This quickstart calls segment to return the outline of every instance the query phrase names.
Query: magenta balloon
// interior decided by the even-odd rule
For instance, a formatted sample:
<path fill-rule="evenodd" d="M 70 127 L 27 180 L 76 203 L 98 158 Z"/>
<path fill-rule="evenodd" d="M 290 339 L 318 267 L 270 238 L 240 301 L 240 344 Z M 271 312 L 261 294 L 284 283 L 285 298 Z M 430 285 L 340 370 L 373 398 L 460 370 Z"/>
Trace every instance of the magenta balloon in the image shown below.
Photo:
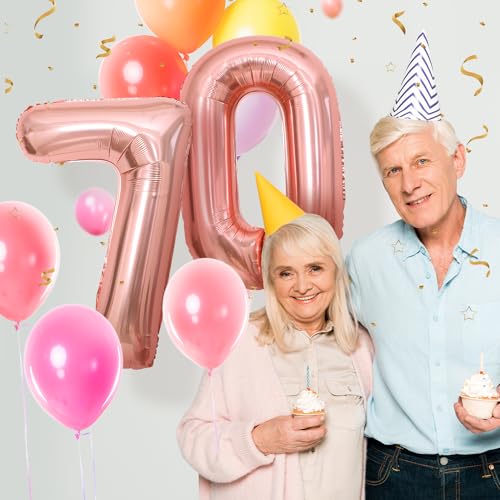
<path fill-rule="evenodd" d="M 92 235 L 101 235 L 105 233 L 109 230 L 113 217 L 115 201 L 113 197 L 105 190 L 101 188 L 90 188 L 80 194 L 75 205 L 75 212 L 76 218 L 80 226 L 87 232 Z"/>
<path fill-rule="evenodd" d="M 0 202 L 0 314 L 9 320 L 19 322 L 31 316 L 44 301 L 52 289 L 59 267 L 59 246 L 55 230 L 45 216 L 36 208 L 28 204 L 17 201 Z"/>
<path fill-rule="evenodd" d="M 163 302 L 163 316 L 167 331 L 177 348 L 192 361 L 210 370 L 220 365 L 226 358 L 236 344 L 248 322 L 248 303 L 247 292 L 243 282 L 237 273 L 229 265 L 214 259 L 203 258 L 189 262 L 176 271 L 170 280 L 165 291 Z"/>
<path fill-rule="evenodd" d="M 242 98 L 237 107 L 235 119 L 236 123 L 235 137 L 236 145 L 236 152 L 237 156 L 245 153 L 252 149 L 262 141 L 266 137 L 274 123 L 278 115 L 278 107 L 275 100 L 269 94 L 261 92 L 255 92 L 249 94 Z"/>
<path fill-rule="evenodd" d="M 79 431 L 92 425 L 107 407 L 116 391 L 122 369 L 122 351 L 118 337 L 111 323 L 100 313 L 86 306 L 74 304 L 55 307 L 39 319 L 30 333 L 25 346 L 24 369 L 27 383 L 36 401 L 55 419 L 67 427 Z"/>

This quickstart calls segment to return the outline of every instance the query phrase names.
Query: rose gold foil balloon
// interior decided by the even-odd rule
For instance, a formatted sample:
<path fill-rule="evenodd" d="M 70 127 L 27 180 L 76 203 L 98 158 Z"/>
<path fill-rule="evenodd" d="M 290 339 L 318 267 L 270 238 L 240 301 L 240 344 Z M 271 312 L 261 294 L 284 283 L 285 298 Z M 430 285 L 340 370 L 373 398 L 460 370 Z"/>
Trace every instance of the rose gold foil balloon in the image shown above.
<path fill-rule="evenodd" d="M 165 98 L 113 99 L 97 101 L 65 101 L 29 107 L 21 116 L 17 126 L 17 137 L 25 154 L 34 161 L 46 163 L 85 160 L 99 160 L 112 163 L 120 176 L 120 186 L 109 239 L 109 246 L 97 295 L 97 310 L 109 319 L 118 333 L 124 353 L 124 366 L 134 368 L 152 366 L 155 357 L 161 320 L 162 299 L 169 273 L 180 209 L 182 186 L 191 134 L 190 110 L 180 102 Z"/>
<path fill-rule="evenodd" d="M 344 180 L 340 117 L 334 88 L 331 77 L 319 59 L 304 46 L 278 38 L 258 36 L 235 39 L 216 47 L 199 60 L 189 72 L 181 91 L 181 99 L 190 106 L 193 117 L 193 135 L 184 195 L 183 212 L 186 242 L 193 257 L 207 257 L 219 259 L 232 266 L 240 275 L 248 288 L 262 289 L 260 258 L 264 233 L 263 229 L 250 226 L 240 215 L 238 199 L 235 160 L 235 108 L 242 97 L 251 91 L 263 91 L 273 95 L 280 106 L 283 120 L 286 155 L 286 179 L 287 195 L 305 211 L 321 215 L 331 223 L 340 238 L 342 234 L 344 202 Z"/>

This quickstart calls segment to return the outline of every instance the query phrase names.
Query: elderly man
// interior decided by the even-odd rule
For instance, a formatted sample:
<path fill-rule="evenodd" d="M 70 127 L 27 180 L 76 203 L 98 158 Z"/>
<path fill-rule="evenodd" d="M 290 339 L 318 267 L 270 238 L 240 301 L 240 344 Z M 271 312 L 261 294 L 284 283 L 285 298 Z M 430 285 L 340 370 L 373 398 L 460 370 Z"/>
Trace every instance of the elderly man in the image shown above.
<path fill-rule="evenodd" d="M 457 181 L 465 173 L 465 147 L 459 142 L 451 125 L 442 118 L 425 34 L 421 32 L 391 115 L 380 120 L 371 134 L 371 150 L 377 162 L 383 184 L 401 219 L 356 243 L 348 258 L 354 307 L 359 321 L 369 330 L 376 347 L 373 394 L 368 403 L 367 499 L 482 499 L 500 499 L 500 405 L 495 406 L 492 418 L 480 419 L 466 411 L 459 396 L 465 379 L 482 369 L 481 378 L 488 382 L 488 373 L 496 384 L 500 379 L 500 222 L 477 211 L 457 192 Z"/>

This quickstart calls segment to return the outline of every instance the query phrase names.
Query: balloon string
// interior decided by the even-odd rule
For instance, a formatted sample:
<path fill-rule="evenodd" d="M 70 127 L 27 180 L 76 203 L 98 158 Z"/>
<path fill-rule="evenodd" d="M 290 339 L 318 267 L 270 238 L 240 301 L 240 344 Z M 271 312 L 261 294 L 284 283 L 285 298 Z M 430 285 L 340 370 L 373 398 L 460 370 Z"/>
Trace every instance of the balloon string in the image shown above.
<path fill-rule="evenodd" d="M 88 431 L 89 439 L 90 452 L 91 456 L 92 470 L 93 477 L 94 495 L 94 500 L 97 500 L 97 496 L 96 477 L 96 472 L 95 459 L 93 443 L 93 439 L 91 431 Z"/>
<path fill-rule="evenodd" d="M 209 370 L 210 389 L 211 395 L 212 416 L 214 429 L 215 438 L 215 442 L 216 456 L 218 456 L 219 450 L 219 433 L 216 418 L 216 411 L 215 400 L 212 382 L 212 377 L 211 370 Z"/>
<path fill-rule="evenodd" d="M 17 338 L 19 362 L 20 370 L 21 392 L 24 422 L 24 439 L 25 449 L 26 471 L 26 475 L 28 490 L 28 496 L 30 500 L 32 499 L 32 483 L 30 465 L 28 443 L 28 426 L 27 415 L 26 392 L 23 365 L 22 352 L 20 334 L 20 325 L 17 321 L 14 326 Z"/>
<path fill-rule="evenodd" d="M 82 454 L 81 446 L 80 433 L 78 433 L 77 438 L 78 444 L 79 458 L 80 466 L 81 484 L 83 500 L 86 500 L 85 484 L 84 475 L 83 465 Z"/>

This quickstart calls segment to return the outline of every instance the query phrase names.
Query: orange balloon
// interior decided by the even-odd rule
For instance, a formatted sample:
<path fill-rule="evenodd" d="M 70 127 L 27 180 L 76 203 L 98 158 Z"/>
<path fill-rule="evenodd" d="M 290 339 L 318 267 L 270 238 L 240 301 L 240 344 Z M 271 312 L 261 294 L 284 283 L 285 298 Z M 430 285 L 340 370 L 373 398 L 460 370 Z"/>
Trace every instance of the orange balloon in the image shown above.
<path fill-rule="evenodd" d="M 180 52 L 186 54 L 192 52 L 202 45 L 212 34 L 221 18 L 225 8 L 225 0 L 135 0 L 136 7 L 144 22 L 153 33 Z"/>

